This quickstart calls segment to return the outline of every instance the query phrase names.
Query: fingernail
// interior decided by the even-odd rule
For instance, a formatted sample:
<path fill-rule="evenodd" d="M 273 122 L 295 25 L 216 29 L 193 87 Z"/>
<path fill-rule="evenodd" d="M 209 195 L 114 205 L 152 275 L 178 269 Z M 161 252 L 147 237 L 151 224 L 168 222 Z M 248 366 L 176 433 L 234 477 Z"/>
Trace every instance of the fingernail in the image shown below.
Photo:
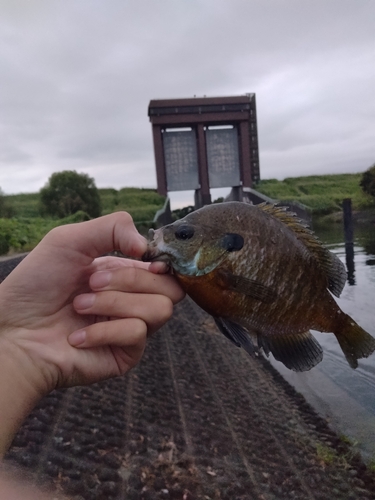
<path fill-rule="evenodd" d="M 69 343 L 73 346 L 77 346 L 81 344 L 85 341 L 86 337 L 86 331 L 84 330 L 80 330 L 72 333 L 68 338 Z"/>
<path fill-rule="evenodd" d="M 81 310 L 86 309 L 90 307 L 94 304 L 95 296 L 95 294 L 83 294 L 76 297 L 74 303 L 75 308 Z"/>
<path fill-rule="evenodd" d="M 103 288 L 109 284 L 112 274 L 112 273 L 107 271 L 104 271 L 95 273 L 91 276 L 90 283 L 91 287 L 97 289 Z"/>

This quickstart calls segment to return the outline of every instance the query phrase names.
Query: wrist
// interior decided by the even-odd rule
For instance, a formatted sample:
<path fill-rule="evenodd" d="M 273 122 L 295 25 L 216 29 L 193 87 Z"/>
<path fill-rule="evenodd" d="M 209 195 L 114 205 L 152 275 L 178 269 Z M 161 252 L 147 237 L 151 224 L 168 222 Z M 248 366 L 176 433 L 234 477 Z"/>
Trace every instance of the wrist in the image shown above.
<path fill-rule="evenodd" d="M 0 408 L 0 458 L 6 453 L 15 435 L 26 418 L 38 402 L 48 391 L 43 391 L 37 368 L 31 361 L 28 356 L 9 342 L 0 342 L 0 399 L 1 403 Z"/>

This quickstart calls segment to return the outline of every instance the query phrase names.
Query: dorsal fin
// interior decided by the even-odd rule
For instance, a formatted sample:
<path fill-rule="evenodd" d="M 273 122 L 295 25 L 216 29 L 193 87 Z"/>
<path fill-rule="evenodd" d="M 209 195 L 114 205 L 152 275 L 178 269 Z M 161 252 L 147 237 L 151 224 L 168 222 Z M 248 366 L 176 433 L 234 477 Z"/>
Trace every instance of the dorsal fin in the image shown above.
<path fill-rule="evenodd" d="M 294 213 L 287 210 L 287 207 L 281 206 L 276 206 L 272 204 L 263 203 L 255 206 L 258 208 L 276 218 L 286 225 L 294 232 L 296 236 L 305 246 L 314 257 L 325 274 L 328 282 L 327 287 L 335 296 L 339 297 L 346 281 L 347 275 L 344 265 L 337 256 L 324 247 L 320 241 L 304 222 L 299 219 Z"/>

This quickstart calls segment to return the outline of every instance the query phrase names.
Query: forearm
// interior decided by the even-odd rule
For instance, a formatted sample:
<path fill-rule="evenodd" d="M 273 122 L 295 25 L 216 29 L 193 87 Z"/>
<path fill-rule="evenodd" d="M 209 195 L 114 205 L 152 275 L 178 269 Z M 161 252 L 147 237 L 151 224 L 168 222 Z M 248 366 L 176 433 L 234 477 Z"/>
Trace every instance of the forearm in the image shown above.
<path fill-rule="evenodd" d="M 4 456 L 17 432 L 25 419 L 41 398 L 41 394 L 35 389 L 34 378 L 27 364 L 29 360 L 23 359 L 22 355 L 15 355 L 14 351 L 11 346 L 1 344 L 0 347 L 0 459 Z"/>

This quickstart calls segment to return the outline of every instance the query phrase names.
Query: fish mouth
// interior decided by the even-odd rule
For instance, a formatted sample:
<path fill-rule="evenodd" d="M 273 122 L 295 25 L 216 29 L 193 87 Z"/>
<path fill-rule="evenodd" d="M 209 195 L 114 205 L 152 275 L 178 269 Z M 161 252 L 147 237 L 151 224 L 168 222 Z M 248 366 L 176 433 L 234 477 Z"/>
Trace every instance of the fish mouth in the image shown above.
<path fill-rule="evenodd" d="M 142 261 L 147 262 L 153 262 L 157 261 L 164 262 L 170 265 L 171 261 L 170 255 L 168 251 L 164 242 L 163 234 L 163 228 L 156 230 L 150 229 L 148 236 L 149 240 L 146 251 L 142 257 Z"/>
<path fill-rule="evenodd" d="M 151 262 L 158 261 L 165 262 L 168 264 L 170 263 L 170 259 L 168 255 L 164 253 L 161 253 L 157 248 L 151 249 L 153 248 L 149 249 L 144 253 L 142 257 L 142 261 L 147 262 Z"/>

